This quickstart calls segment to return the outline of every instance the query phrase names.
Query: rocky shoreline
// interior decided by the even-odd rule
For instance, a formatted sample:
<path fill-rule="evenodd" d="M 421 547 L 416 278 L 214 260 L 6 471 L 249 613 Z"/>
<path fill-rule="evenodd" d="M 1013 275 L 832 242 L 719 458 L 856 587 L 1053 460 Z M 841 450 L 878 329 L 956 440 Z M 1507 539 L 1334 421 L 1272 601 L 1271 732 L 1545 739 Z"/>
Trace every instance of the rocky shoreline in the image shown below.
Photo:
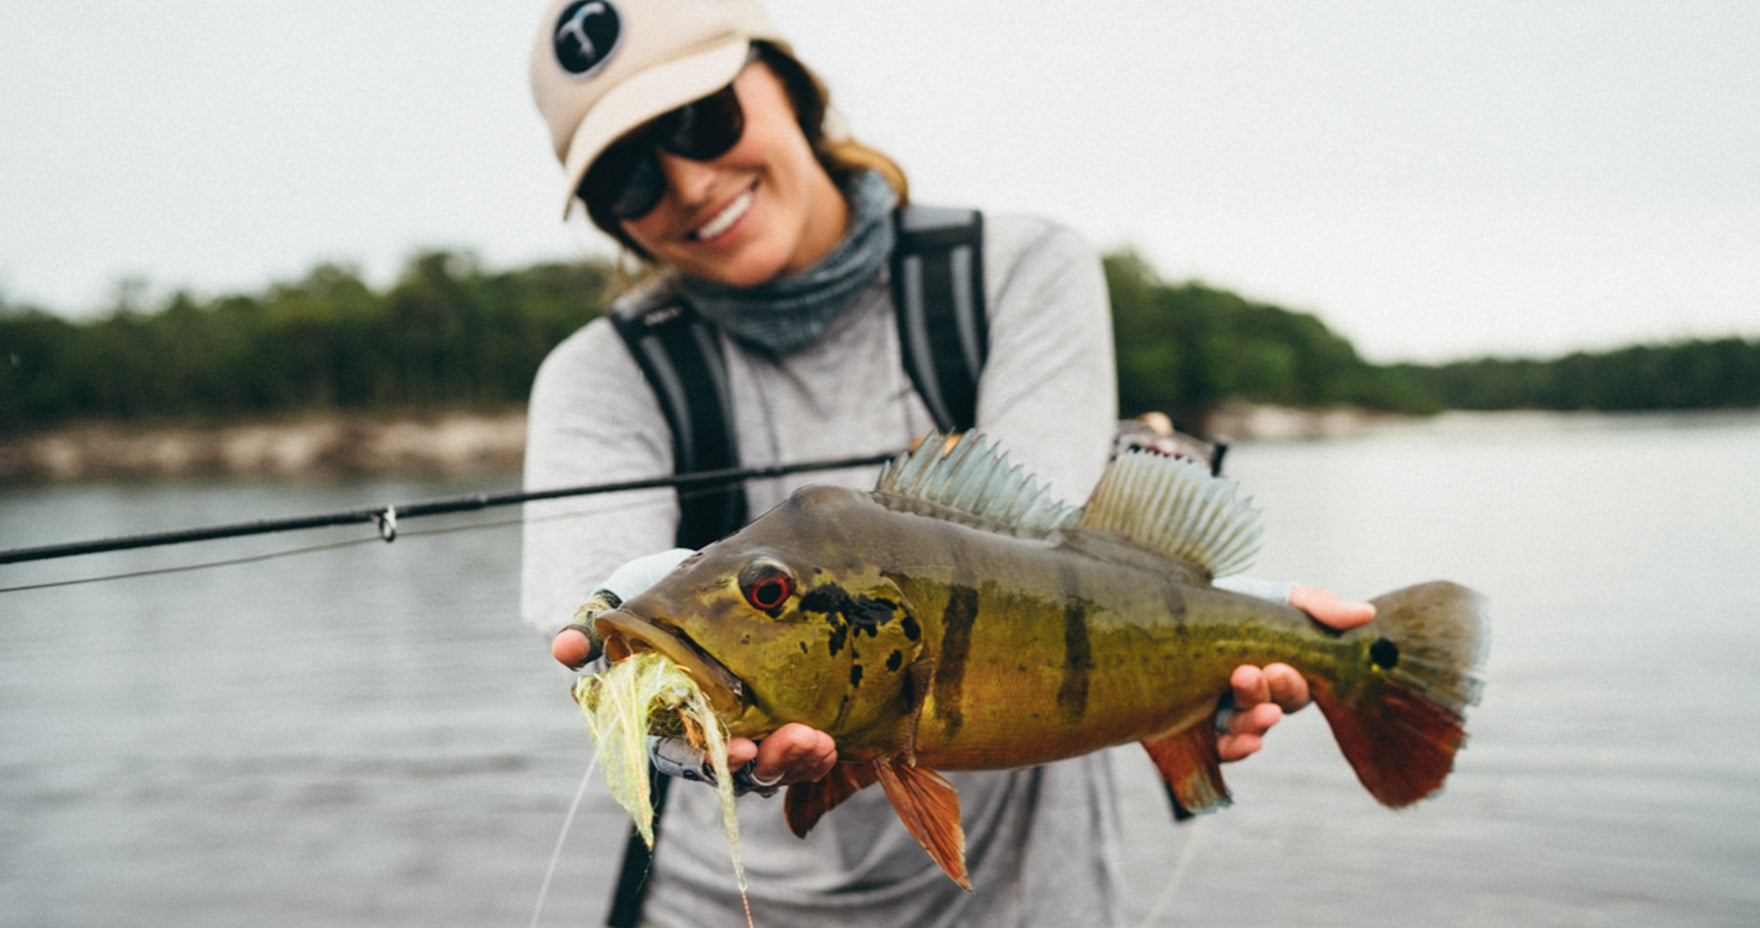
<path fill-rule="evenodd" d="M 492 411 L 455 411 L 405 415 L 316 413 L 283 419 L 215 425 L 144 425 L 91 423 L 0 440 L 0 483 L 61 482 L 110 479 L 129 480 L 216 476 L 259 476 L 282 477 L 377 475 L 465 476 L 516 471 L 522 461 L 525 436 L 524 409 Z"/>
<path fill-rule="evenodd" d="M 285 419 L 202 426 L 168 425 L 86 424 L 21 436 L 0 436 L 0 484 L 205 477 L 324 477 L 364 475 L 469 476 L 517 472 L 523 457 L 526 418 L 523 408 L 405 414 L 313 413 Z M 1526 412 L 1478 413 L 1452 412 L 1424 419 L 1353 410 L 1309 410 L 1240 404 L 1221 407 L 1205 424 L 1204 433 L 1237 442 L 1310 440 L 1359 436 L 1392 429 L 1421 427 L 1473 431 L 1545 428 L 1622 418 L 1611 414 Z"/>

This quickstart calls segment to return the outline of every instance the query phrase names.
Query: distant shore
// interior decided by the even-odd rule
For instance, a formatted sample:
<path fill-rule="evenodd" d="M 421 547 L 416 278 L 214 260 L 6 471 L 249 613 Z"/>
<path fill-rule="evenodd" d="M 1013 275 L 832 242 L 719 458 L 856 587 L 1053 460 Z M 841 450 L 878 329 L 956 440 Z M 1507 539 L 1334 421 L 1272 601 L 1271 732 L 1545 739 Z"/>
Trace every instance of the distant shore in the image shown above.
<path fill-rule="evenodd" d="M 383 475 L 460 476 L 517 471 L 522 461 L 525 436 L 524 408 L 502 410 L 391 414 L 310 413 L 279 419 L 210 425 L 139 425 L 120 423 L 88 423 L 17 437 L 0 438 L 0 483 L 60 482 L 109 479 L 129 480 L 211 476 L 320 476 Z"/>
<path fill-rule="evenodd" d="M 516 472 L 522 463 L 525 438 L 525 409 L 435 411 L 400 415 L 380 413 L 310 413 L 280 419 L 200 426 L 90 423 L 21 436 L 0 437 L 0 484 L 205 477 L 287 477 L 379 475 L 418 476 L 468 476 Z M 1525 411 L 1481 413 L 1451 412 L 1425 419 L 1353 410 L 1309 410 L 1240 404 L 1222 407 L 1207 421 L 1204 433 L 1237 442 L 1283 441 L 1354 437 L 1398 428 L 1430 428 L 1457 431 L 1518 430 L 1633 419 L 1635 415 Z M 1760 415 L 1749 411 L 1682 415 Z"/>

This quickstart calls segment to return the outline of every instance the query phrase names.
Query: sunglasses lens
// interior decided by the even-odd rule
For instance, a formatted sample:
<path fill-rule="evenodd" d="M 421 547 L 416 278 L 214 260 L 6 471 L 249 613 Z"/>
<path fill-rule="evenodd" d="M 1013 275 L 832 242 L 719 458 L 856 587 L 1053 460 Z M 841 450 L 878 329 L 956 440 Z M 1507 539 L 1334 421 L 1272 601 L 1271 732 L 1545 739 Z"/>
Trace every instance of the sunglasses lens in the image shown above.
<path fill-rule="evenodd" d="M 601 208 L 620 220 L 637 219 L 653 210 L 664 195 L 665 181 L 652 149 L 638 140 L 631 140 L 613 146 L 595 161 L 584 178 L 579 190 L 580 197 L 591 206 Z"/>
<path fill-rule="evenodd" d="M 611 205 L 612 213 L 622 219 L 636 219 L 652 211 L 659 203 L 665 193 L 665 180 L 656 158 L 651 154 L 638 160 Z"/>
<path fill-rule="evenodd" d="M 743 112 L 736 92 L 731 84 L 716 93 L 679 108 L 666 116 L 670 124 L 660 142 L 662 150 L 696 161 L 707 161 L 721 156 L 737 144 L 743 132 Z"/>
<path fill-rule="evenodd" d="M 737 144 L 743 132 L 743 112 L 732 84 L 715 93 L 664 114 L 609 148 L 590 167 L 577 193 L 590 205 L 599 205 L 619 220 L 635 220 L 652 211 L 665 195 L 666 180 L 655 151 L 659 150 L 695 161 L 709 161 L 724 155 Z"/>

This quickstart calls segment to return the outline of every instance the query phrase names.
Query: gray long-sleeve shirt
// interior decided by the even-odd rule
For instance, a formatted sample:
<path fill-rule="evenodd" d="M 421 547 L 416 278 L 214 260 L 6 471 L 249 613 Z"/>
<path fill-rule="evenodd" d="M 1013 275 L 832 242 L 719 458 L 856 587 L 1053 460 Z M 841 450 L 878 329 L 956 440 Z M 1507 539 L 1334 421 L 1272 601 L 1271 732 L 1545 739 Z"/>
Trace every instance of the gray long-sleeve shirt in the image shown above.
<path fill-rule="evenodd" d="M 948 775 L 960 794 L 973 892 L 967 895 L 948 879 L 900 824 L 881 790 L 865 790 L 827 815 L 804 841 L 787 831 L 779 802 L 750 796 L 740 801 L 740 833 L 753 913 L 760 924 L 882 926 L 1117 924 L 1118 816 L 1108 757 L 1102 753 L 1029 770 Z M 977 426 L 1069 503 L 1084 501 L 1103 468 L 1117 418 L 1109 312 L 1103 276 L 1092 248 L 1068 230 L 1034 218 L 986 217 L 984 259 L 991 350 L 979 388 Z M 777 359 L 723 339 L 742 463 L 755 466 L 899 449 L 934 426 L 902 365 L 889 289 L 884 273 L 825 335 L 806 350 Z M 530 407 L 525 483 L 530 490 L 660 475 L 672 472 L 670 433 L 654 396 L 610 323 L 600 320 L 585 327 L 556 348 L 537 374 Z M 614 568 L 633 557 L 672 546 L 678 511 L 671 489 L 527 504 L 522 605 L 525 620 L 547 636 L 556 632 Z M 658 926 L 733 924 L 744 921 L 715 793 L 692 783 L 673 789 L 645 913 Z M 871 487 L 876 468 L 763 480 L 747 487 L 753 514 L 762 512 L 808 482 Z"/>

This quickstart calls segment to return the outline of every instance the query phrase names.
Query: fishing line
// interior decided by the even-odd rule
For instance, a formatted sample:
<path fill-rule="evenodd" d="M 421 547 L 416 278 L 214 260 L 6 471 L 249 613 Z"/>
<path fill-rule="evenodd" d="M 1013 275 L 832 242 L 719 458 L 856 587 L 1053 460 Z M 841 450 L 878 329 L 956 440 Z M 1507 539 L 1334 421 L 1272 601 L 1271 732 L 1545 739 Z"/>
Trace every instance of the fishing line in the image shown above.
<path fill-rule="evenodd" d="M 550 885 L 557 869 L 565 842 L 580 805 L 585 795 L 598 762 L 598 756 L 596 752 L 593 759 L 589 762 L 568 810 L 540 887 L 529 928 L 537 928 Z"/>
<path fill-rule="evenodd" d="M 1184 830 L 1188 832 L 1188 838 L 1177 862 L 1153 907 L 1139 924 L 1138 928 L 1152 928 L 1160 920 L 1172 903 L 1196 855 L 1196 850 L 1205 818 L 1200 816 L 1188 823 Z"/>
<path fill-rule="evenodd" d="M 7 550 L 0 550 L 0 564 L 61 558 L 87 554 L 362 523 L 376 524 L 384 541 L 395 540 L 399 520 L 571 497 L 664 487 L 697 490 L 722 488 L 755 479 L 785 476 L 799 473 L 878 465 L 891 459 L 897 452 L 856 457 L 744 468 L 734 468 L 546 490 L 472 494 L 423 502 L 347 510 L 291 518 L 267 519 L 198 528 Z"/>
<path fill-rule="evenodd" d="M 383 538 L 375 535 L 336 541 L 327 543 L 205 562 L 72 579 L 34 583 L 0 588 L 0 595 L 51 588 L 74 586 L 240 565 L 381 542 Z M 658 505 L 650 502 L 632 502 L 628 504 L 603 507 L 590 512 L 565 512 L 541 516 L 401 532 L 399 538 L 415 538 L 487 529 L 515 527 L 528 522 L 545 522 L 577 519 L 599 514 L 632 510 Z"/>
<path fill-rule="evenodd" d="M 380 541 L 378 537 L 364 537 L 297 548 L 207 562 L 149 569 L 91 577 L 49 581 L 0 588 L 0 595 L 28 591 L 72 586 L 179 573 L 230 566 L 234 566 L 342 548 Z"/>
<path fill-rule="evenodd" d="M 0 565 L 97 553 L 308 528 L 331 527 L 351 522 L 372 521 L 381 525 L 379 535 L 206 562 L 96 576 L 0 587 L 0 595 L 248 564 L 382 541 L 520 525 L 529 522 L 546 522 L 575 519 L 670 504 L 645 500 L 602 506 L 589 511 L 575 511 L 405 532 L 396 527 L 399 519 L 464 512 L 487 507 L 677 485 L 679 497 L 689 498 L 719 491 L 729 484 L 819 470 L 829 470 L 883 463 L 893 457 L 889 454 L 856 458 L 718 472 L 545 491 L 499 494 L 477 494 L 425 503 L 356 510 L 288 520 L 259 521 L 234 525 L 32 548 L 0 551 Z M 731 474 L 745 475 L 733 480 Z"/>
<path fill-rule="evenodd" d="M 0 588 L 0 594 L 91 584 L 159 575 L 181 573 L 261 562 L 343 548 L 382 542 L 381 536 L 367 536 L 327 543 L 212 561 L 80 578 L 41 582 Z M 626 511 L 651 507 L 658 504 L 633 502 L 625 505 L 604 507 L 590 512 L 567 512 L 529 518 L 521 518 L 402 532 L 400 538 L 416 538 L 488 529 L 515 527 L 530 522 L 547 522 L 577 519 L 605 513 Z"/>

